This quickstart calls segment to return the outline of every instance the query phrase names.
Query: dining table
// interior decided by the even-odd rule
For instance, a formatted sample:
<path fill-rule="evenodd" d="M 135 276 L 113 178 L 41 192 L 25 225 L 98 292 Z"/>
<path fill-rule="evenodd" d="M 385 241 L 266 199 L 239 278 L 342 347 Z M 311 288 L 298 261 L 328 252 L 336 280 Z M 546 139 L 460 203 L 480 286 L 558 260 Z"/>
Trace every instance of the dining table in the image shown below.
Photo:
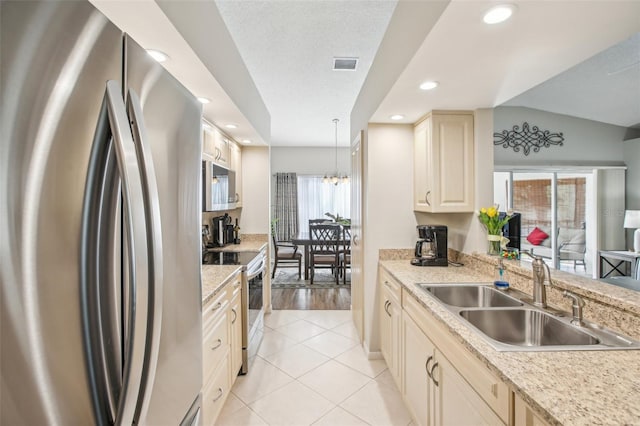
<path fill-rule="evenodd" d="M 303 246 L 304 272 L 304 279 L 307 280 L 309 279 L 310 269 L 310 264 L 309 260 L 310 256 L 310 246 L 312 242 L 308 229 L 303 231 L 299 231 L 295 237 L 291 239 L 292 244 L 296 245 Z M 341 249 L 348 250 L 350 246 L 350 239 L 348 238 L 346 239 L 341 239 L 337 242 Z"/>

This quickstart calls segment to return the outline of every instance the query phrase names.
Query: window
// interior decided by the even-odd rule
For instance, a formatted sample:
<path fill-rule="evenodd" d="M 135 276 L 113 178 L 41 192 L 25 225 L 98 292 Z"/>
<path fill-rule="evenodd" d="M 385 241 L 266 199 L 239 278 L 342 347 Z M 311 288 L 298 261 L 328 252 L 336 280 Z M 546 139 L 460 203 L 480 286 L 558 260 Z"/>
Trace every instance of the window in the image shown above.
<path fill-rule="evenodd" d="M 588 264 L 586 256 L 587 208 L 587 201 L 589 174 L 577 172 L 572 173 L 544 172 L 496 172 L 494 176 L 494 200 L 502 206 L 508 206 L 521 214 L 521 249 L 531 251 L 536 255 L 541 256 L 557 268 L 575 272 L 577 267 L 587 275 L 592 268 Z M 549 236 L 540 242 L 526 239 L 531 234 L 541 230 Z"/>
<path fill-rule="evenodd" d="M 302 176 L 298 175 L 298 198 L 299 230 L 304 231 L 306 230 L 309 219 L 327 218 L 324 213 L 329 213 L 346 218 L 350 218 L 350 184 L 340 183 L 336 185 L 323 183 L 321 176 Z"/>

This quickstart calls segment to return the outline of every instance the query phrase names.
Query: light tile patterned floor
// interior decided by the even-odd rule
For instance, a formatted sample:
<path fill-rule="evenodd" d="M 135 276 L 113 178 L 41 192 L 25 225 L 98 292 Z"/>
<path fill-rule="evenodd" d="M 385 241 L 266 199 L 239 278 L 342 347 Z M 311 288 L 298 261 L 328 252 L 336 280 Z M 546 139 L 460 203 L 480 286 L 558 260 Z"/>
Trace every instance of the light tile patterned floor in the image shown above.
<path fill-rule="evenodd" d="M 411 418 L 383 360 L 368 360 L 357 340 L 355 329 L 351 322 L 350 311 L 275 311 L 265 316 L 265 332 L 262 344 L 248 374 L 238 378 L 224 406 L 216 424 L 220 426 L 268 425 L 275 426 L 293 425 L 297 426 L 314 425 L 348 426 L 353 425 L 395 425 L 406 426 L 411 424 Z"/>

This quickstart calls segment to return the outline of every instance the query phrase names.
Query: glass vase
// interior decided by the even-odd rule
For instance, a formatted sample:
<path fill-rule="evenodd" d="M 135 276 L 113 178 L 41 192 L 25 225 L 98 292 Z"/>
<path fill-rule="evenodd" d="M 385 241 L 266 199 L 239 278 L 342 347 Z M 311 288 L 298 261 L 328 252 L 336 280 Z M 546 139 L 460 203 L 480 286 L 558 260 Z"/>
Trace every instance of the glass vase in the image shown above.
<path fill-rule="evenodd" d="M 500 245 L 501 241 L 501 235 L 496 235 L 490 234 L 487 236 L 488 242 L 487 254 L 493 256 L 499 256 L 501 251 Z"/>

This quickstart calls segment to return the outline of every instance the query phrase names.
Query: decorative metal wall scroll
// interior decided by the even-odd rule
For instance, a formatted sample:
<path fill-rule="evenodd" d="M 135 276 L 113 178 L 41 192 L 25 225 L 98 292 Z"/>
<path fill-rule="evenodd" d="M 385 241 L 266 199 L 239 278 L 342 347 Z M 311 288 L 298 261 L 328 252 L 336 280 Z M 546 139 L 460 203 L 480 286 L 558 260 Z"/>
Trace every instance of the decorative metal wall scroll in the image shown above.
<path fill-rule="evenodd" d="M 521 131 L 518 125 L 514 125 L 512 130 L 504 130 L 499 133 L 494 133 L 494 145 L 502 145 L 505 149 L 512 148 L 515 152 L 519 152 L 521 147 L 525 155 L 529 155 L 531 148 L 535 152 L 539 152 L 542 147 L 547 148 L 551 145 L 557 145 L 562 146 L 564 139 L 562 132 L 556 133 L 551 133 L 547 130 L 541 130 L 536 126 L 529 127 L 528 123 L 524 121 Z"/>

